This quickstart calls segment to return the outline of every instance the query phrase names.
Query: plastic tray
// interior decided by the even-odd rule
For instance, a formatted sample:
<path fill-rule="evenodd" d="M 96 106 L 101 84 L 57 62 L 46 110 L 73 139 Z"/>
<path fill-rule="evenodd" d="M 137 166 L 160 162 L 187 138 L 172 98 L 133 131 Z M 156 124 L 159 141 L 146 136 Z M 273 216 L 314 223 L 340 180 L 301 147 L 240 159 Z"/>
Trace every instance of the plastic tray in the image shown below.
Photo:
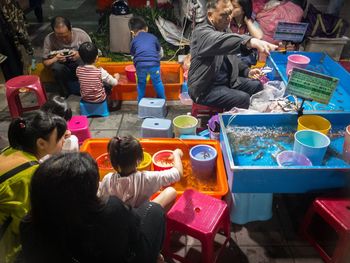
<path fill-rule="evenodd" d="M 112 90 L 112 98 L 116 100 L 137 100 L 137 94 L 136 83 L 128 81 L 126 76 L 125 67 L 132 64 L 132 62 L 102 62 L 96 64 L 102 67 L 106 70 L 111 74 L 118 73 L 121 75 L 117 88 Z M 165 90 L 166 100 L 178 100 L 182 85 L 183 81 L 183 70 L 181 64 L 174 62 L 161 62 L 161 75 L 163 83 Z M 156 93 L 151 83 L 148 82 L 146 86 L 145 97 L 156 97 Z"/>
<path fill-rule="evenodd" d="M 276 130 L 279 127 L 286 127 L 296 131 L 298 115 L 294 113 L 262 114 L 237 114 L 233 119 L 231 114 L 220 114 L 220 122 L 221 130 L 220 139 L 230 188 L 232 192 L 239 193 L 300 193 L 325 189 L 344 187 L 349 184 L 349 180 L 350 166 L 341 159 L 330 157 L 325 165 L 320 166 L 288 167 L 280 167 L 275 163 L 269 162 L 268 150 L 261 150 L 266 152 L 263 158 L 256 161 L 245 162 L 243 158 L 238 158 L 239 154 L 235 152 L 234 147 L 231 147 L 227 127 L 260 127 L 271 127 Z M 341 155 L 344 138 L 341 135 L 346 126 L 350 124 L 350 113 L 330 113 L 319 112 L 317 114 L 326 118 L 331 122 L 332 126 L 331 132 L 335 135 L 331 139 L 331 148 Z M 246 146 L 255 149 L 262 146 L 250 144 Z M 262 138 L 253 140 L 254 144 L 261 143 Z M 250 139 L 254 135 L 248 135 Z M 256 156 L 257 152 L 253 154 Z"/>
<path fill-rule="evenodd" d="M 219 141 L 209 140 L 192 140 L 170 139 L 140 139 L 140 142 L 144 150 L 152 155 L 161 150 L 174 150 L 179 147 L 184 153 L 183 159 L 185 177 L 184 177 L 178 182 L 172 186 L 177 190 L 178 198 L 186 189 L 191 188 L 195 189 L 205 194 L 212 196 L 216 198 L 220 198 L 228 193 L 228 187 L 221 149 Z M 217 151 L 216 179 L 212 184 L 204 185 L 196 180 L 193 180 L 192 172 L 190 163 L 189 152 L 190 148 L 199 144 L 205 144 L 213 146 Z M 84 142 L 80 149 L 83 152 L 87 152 L 95 159 L 99 156 L 107 151 L 107 145 L 110 139 L 105 138 L 103 139 L 89 139 Z"/>
<path fill-rule="evenodd" d="M 345 111 L 350 111 L 350 89 L 348 88 L 350 81 L 350 74 L 338 63 L 325 53 L 319 52 L 293 52 L 295 51 L 284 54 L 279 52 L 271 52 L 271 54 L 267 60 L 267 66 L 271 67 L 275 69 L 272 74 L 268 74 L 268 78 L 275 80 L 282 80 L 286 85 L 288 81 L 286 71 L 287 59 L 290 54 L 303 54 L 311 59 L 310 63 L 306 69 L 327 75 L 335 77 L 339 79 L 339 83 L 328 105 L 321 104 L 316 102 L 308 102 L 304 104 L 305 110 L 322 111 L 336 111 L 340 112 Z"/>

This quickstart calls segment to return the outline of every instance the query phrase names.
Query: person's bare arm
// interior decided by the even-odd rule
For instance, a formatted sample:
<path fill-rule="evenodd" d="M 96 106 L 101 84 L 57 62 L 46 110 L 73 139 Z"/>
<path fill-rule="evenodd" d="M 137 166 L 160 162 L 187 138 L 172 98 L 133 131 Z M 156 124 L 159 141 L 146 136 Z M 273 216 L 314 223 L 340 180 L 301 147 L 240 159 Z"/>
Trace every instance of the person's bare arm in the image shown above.
<path fill-rule="evenodd" d="M 181 177 L 183 176 L 183 166 L 181 158 L 182 158 L 183 154 L 182 150 L 178 149 L 176 149 L 173 151 L 173 155 L 174 167 L 178 170 Z"/>
<path fill-rule="evenodd" d="M 261 29 L 255 25 L 253 20 L 246 17 L 245 16 L 244 20 L 247 26 L 248 31 L 251 36 L 258 39 L 262 39 L 263 35 L 263 33 Z"/>

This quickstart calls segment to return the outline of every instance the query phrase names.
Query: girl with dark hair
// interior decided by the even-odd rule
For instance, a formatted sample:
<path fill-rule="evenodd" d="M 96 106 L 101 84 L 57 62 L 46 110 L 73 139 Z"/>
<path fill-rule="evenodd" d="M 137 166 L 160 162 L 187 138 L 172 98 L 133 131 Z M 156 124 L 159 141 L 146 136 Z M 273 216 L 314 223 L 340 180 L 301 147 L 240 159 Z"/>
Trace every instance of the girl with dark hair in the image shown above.
<path fill-rule="evenodd" d="M 156 262 L 164 238 L 165 220 L 163 209 L 157 204 L 149 203 L 135 210 L 124 204 L 120 199 L 113 197 L 104 202 L 97 196 L 99 181 L 98 169 L 96 163 L 88 153 L 67 153 L 51 157 L 36 170 L 31 183 L 31 212 L 21 221 L 20 231 L 24 260 L 28 263 L 37 263 L 106 262 Z"/>
<path fill-rule="evenodd" d="M 0 262 L 12 262 L 20 248 L 19 241 L 18 227 L 21 219 L 28 211 L 29 207 L 29 183 L 34 172 L 38 166 L 38 160 L 48 154 L 53 154 L 59 152 L 62 148 L 66 126 L 65 120 L 58 116 L 49 114 L 41 111 L 37 111 L 24 118 L 14 119 L 9 126 L 8 137 L 10 146 L 2 151 L 0 155 Z"/>
<path fill-rule="evenodd" d="M 121 138 L 117 137 L 112 138 L 108 145 L 108 151 L 113 168 L 118 172 L 107 174 L 103 179 L 100 186 L 99 195 L 101 198 L 106 199 L 110 196 L 116 196 L 132 207 L 138 207 L 150 199 L 151 196 L 162 188 L 179 181 L 183 173 L 183 168 L 181 158 L 183 154 L 180 149 L 174 150 L 173 157 L 174 167 L 168 170 L 160 171 L 137 171 L 137 165 L 143 161 L 143 150 L 139 141 L 131 136 L 126 136 Z M 172 187 L 167 187 L 152 201 L 159 204 L 164 208 L 168 208 L 172 205 L 176 198 L 176 190 Z"/>
<path fill-rule="evenodd" d="M 252 0 L 230 0 L 233 6 L 232 19 L 230 26 L 230 28 L 233 33 L 250 35 L 251 36 L 258 39 L 262 39 L 263 33 L 258 24 L 255 20 L 255 14 L 253 14 L 253 9 Z M 252 53 L 248 54 L 243 53 L 240 58 L 244 62 L 249 66 L 256 64 L 257 60 L 258 53 L 253 51 Z"/>
<path fill-rule="evenodd" d="M 255 38 L 262 39 L 263 35 L 263 33 L 256 21 L 255 20 L 254 21 L 252 0 L 231 0 L 233 7 L 232 19 L 230 27 L 233 33 L 244 34 L 248 34 Z"/>
<path fill-rule="evenodd" d="M 63 118 L 68 122 L 72 117 L 72 111 L 67 102 L 63 97 L 58 96 L 54 96 L 51 100 L 47 101 L 43 106 L 42 104 L 41 110 L 47 112 L 57 115 Z M 65 134 L 64 137 L 64 143 L 62 148 L 62 152 L 75 152 L 79 151 L 79 143 L 78 138 L 74 135 L 72 135 L 70 130 L 67 129 Z"/>

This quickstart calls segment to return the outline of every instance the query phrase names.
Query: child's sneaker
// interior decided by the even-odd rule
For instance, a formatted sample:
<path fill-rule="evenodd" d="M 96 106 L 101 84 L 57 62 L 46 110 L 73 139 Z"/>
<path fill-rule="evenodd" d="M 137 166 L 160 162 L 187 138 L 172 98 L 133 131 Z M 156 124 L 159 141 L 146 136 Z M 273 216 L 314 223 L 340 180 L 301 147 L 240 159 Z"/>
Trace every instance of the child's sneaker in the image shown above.
<path fill-rule="evenodd" d="M 117 111 L 121 109 L 121 100 L 112 100 L 114 101 L 110 101 L 108 108 L 109 108 L 109 111 Z"/>

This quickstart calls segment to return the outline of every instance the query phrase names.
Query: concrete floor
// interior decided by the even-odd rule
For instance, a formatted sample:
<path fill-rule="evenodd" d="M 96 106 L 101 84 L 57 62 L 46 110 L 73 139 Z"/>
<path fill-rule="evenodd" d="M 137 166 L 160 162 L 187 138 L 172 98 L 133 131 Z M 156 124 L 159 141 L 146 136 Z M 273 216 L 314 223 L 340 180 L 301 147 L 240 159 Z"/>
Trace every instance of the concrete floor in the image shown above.
<path fill-rule="evenodd" d="M 312 197 L 304 195 L 280 195 L 274 195 L 273 216 L 271 220 L 252 222 L 244 225 L 232 224 L 231 231 L 231 240 L 219 258 L 218 262 L 240 262 L 265 263 L 269 262 L 312 263 L 323 262 L 315 250 L 297 234 L 297 230 L 304 213 Z M 108 137 L 129 134 L 139 137 L 142 120 L 137 117 L 137 104 L 132 103 L 124 103 L 121 110 L 113 113 L 108 118 L 90 118 L 90 129 L 93 137 Z M 89 32 L 97 29 L 99 15 L 95 13 L 95 1 L 91 0 L 80 1 L 66 0 L 46 0 L 44 7 L 44 16 L 64 15 L 70 19 L 74 27 L 79 27 Z M 201 246 L 198 241 L 189 237 L 177 237 L 172 247 L 181 255 L 186 255 L 190 262 L 197 262 L 200 257 Z M 48 19 L 42 24 L 37 24 L 33 14 L 28 14 L 29 28 L 36 51 L 35 56 L 40 59 L 43 38 L 50 30 Z M 4 93 L 4 86 L 0 83 L 0 147 L 7 145 L 7 132 L 10 118 Z M 172 119 L 176 116 L 189 112 L 190 108 L 177 102 L 169 106 L 167 119 Z M 75 114 L 79 114 L 79 96 L 70 96 L 68 100 Z M 218 234 L 216 247 L 220 246 L 225 238 Z M 26 100 L 32 102 L 31 97 Z M 173 262 L 168 258 L 166 262 Z M 51 4 L 55 9 L 50 8 Z M 53 96 L 54 92 L 48 95 Z"/>

